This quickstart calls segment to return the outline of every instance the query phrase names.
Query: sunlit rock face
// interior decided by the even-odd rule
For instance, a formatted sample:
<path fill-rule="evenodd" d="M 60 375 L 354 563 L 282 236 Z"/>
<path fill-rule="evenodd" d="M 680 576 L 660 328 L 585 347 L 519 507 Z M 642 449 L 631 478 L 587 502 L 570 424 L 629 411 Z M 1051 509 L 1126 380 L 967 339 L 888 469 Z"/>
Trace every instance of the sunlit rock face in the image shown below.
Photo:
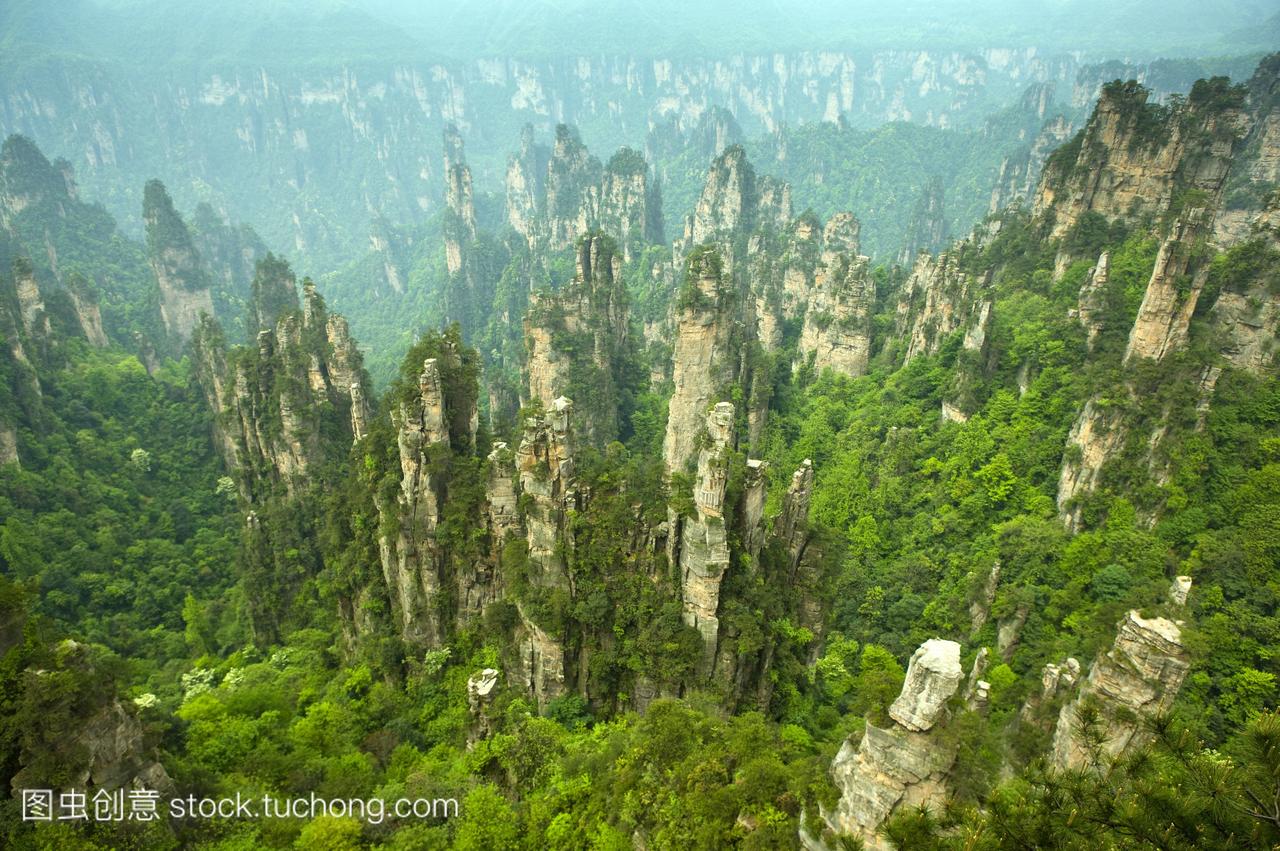
<path fill-rule="evenodd" d="M 877 832 L 894 813 L 913 806 L 939 806 L 946 796 L 946 777 L 957 755 L 955 743 L 946 744 L 937 732 L 945 722 L 946 704 L 957 692 L 964 677 L 960 662 L 960 646 L 951 640 L 933 639 L 925 642 L 912 656 L 902 691 L 890 708 L 891 725 L 882 728 L 868 721 L 861 741 L 846 740 L 831 765 L 831 775 L 841 794 L 835 809 L 821 813 L 827 829 L 821 838 L 802 833 L 802 844 L 813 850 L 840 847 L 835 836 L 848 836 L 862 841 L 871 851 L 887 851 L 895 847 Z M 976 696 L 980 690 L 976 675 L 973 688 Z"/>
<path fill-rule="evenodd" d="M 1076 699 L 1062 707 L 1054 734 L 1052 763 L 1061 770 L 1097 766 L 1098 760 L 1122 755 L 1148 742 L 1151 738 L 1145 722 L 1170 710 L 1190 667 L 1190 654 L 1182 643 L 1181 631 L 1176 623 L 1164 618 L 1143 619 L 1136 610 L 1130 611 L 1120 623 L 1114 645 L 1094 661 Z M 1085 729 L 1086 708 L 1097 710 L 1096 729 Z"/>

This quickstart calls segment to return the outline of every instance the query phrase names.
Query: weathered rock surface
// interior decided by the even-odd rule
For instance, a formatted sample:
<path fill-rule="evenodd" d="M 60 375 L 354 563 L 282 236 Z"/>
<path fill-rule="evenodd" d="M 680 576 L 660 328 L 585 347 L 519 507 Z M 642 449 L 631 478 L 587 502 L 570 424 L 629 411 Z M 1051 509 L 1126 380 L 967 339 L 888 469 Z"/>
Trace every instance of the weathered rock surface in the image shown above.
<path fill-rule="evenodd" d="M 956 691 L 964 675 L 960 663 L 960 646 L 955 642 L 931 638 L 917 650 L 910 660 L 902 692 L 889 709 L 890 716 L 909 731 L 924 732 L 931 729 L 944 709 L 946 702 Z"/>
<path fill-rule="evenodd" d="M 159 288 L 161 316 L 167 331 L 182 342 L 189 339 L 202 314 L 214 315 L 210 277 L 196 249 L 192 236 L 176 210 L 164 186 L 158 181 L 151 181 L 146 186 L 143 215 L 146 228 L 148 257 Z"/>
<path fill-rule="evenodd" d="M 1123 419 L 1097 400 L 1089 399 L 1069 434 L 1057 492 L 1057 505 L 1059 516 L 1070 531 L 1079 531 L 1082 517 L 1077 498 L 1094 490 L 1106 462 L 1120 451 L 1126 437 L 1127 428 Z"/>
<path fill-rule="evenodd" d="M 576 249 L 576 270 L 574 279 L 559 291 L 533 293 L 524 323 L 525 336 L 527 397 L 549 410 L 554 400 L 571 392 L 591 399 L 575 412 L 575 432 L 586 442 L 604 446 L 618 435 L 616 378 L 630 342 L 626 292 L 621 273 L 622 258 L 617 254 L 613 240 L 597 231 L 580 239 Z M 572 386 L 575 376 L 581 382 L 585 376 L 590 386 Z"/>
<path fill-rule="evenodd" d="M 957 690 L 964 677 L 959 661 L 959 644 L 932 638 L 918 649 L 912 658 L 903 690 L 890 711 L 896 722 L 883 729 L 868 721 L 860 743 L 846 740 L 832 763 L 831 774 L 841 795 L 835 809 L 821 814 L 832 835 L 859 838 L 870 851 L 886 851 L 894 847 L 877 832 L 895 812 L 914 806 L 939 806 L 946 795 L 946 777 L 955 759 L 955 745 L 946 745 L 931 729 L 940 721 L 944 704 Z M 818 845 L 816 838 L 810 838 L 811 847 L 839 847 L 833 843 Z M 911 726 L 904 725 L 900 718 L 906 718 Z"/>
<path fill-rule="evenodd" d="M 397 437 L 401 468 L 400 488 L 396 503 L 396 522 L 386 525 L 395 529 L 394 538 L 384 533 L 380 540 L 382 570 L 403 640 L 412 645 L 438 646 L 443 640 L 448 627 L 437 604 L 442 587 L 443 556 L 434 537 L 441 517 L 444 482 L 431 463 L 435 453 L 448 450 L 450 439 L 444 393 L 438 360 L 431 358 L 424 361 L 415 395 L 391 413 Z"/>
<path fill-rule="evenodd" d="M 155 741 L 150 739 L 136 714 L 114 697 L 104 699 L 80 695 L 76 707 L 81 713 L 72 729 L 32 730 L 19 758 L 22 767 L 13 775 L 10 786 L 15 795 L 22 789 L 59 788 L 64 791 L 94 789 L 144 788 L 169 794 L 175 786 L 159 760 Z M 91 670 L 87 647 L 69 639 L 61 642 L 55 649 L 56 667 L 52 670 L 29 670 L 23 675 L 38 679 L 65 678 L 70 674 L 82 676 Z M 57 778 L 39 775 L 36 765 L 60 764 L 65 773 Z"/>
<path fill-rule="evenodd" d="M 1058 239 L 1069 233 L 1086 213 L 1095 213 L 1109 221 L 1116 219 L 1132 222 L 1145 215 L 1161 216 L 1170 209 L 1178 194 L 1189 190 L 1217 197 L 1229 168 L 1234 147 L 1247 128 L 1248 118 L 1241 109 L 1221 109 L 1211 92 L 1195 93 L 1176 109 L 1167 112 L 1147 103 L 1149 92 L 1139 85 L 1118 83 L 1104 87 L 1094 111 L 1083 132 L 1078 147 L 1066 146 L 1047 163 L 1033 206 L 1038 216 L 1053 211 L 1050 239 Z"/>
<path fill-rule="evenodd" d="M 1146 720 L 1169 711 L 1189 670 L 1189 653 L 1183 645 L 1178 624 L 1163 618 L 1144 619 L 1135 611 L 1130 611 L 1120 623 L 1114 646 L 1095 660 L 1077 698 L 1063 707 L 1054 734 L 1052 761 L 1059 770 L 1094 766 L 1098 758 L 1117 757 L 1148 741 L 1150 735 L 1145 726 Z M 1087 731 L 1082 728 L 1082 712 L 1086 706 L 1097 707 L 1098 729 Z"/>
<path fill-rule="evenodd" d="M 530 583 L 542 587 L 569 587 L 565 550 L 568 512 L 575 507 L 577 496 L 572 429 L 574 405 L 571 400 L 562 397 L 555 400 L 543 416 L 527 418 L 521 443 L 515 455 L 521 492 L 528 500 L 525 519 L 530 564 Z"/>
<path fill-rule="evenodd" d="M 714 399 L 732 382 L 738 354 L 732 344 L 736 320 L 733 293 L 724 276 L 721 254 L 713 248 L 693 252 L 688 262 L 684 284 L 677 306 L 677 325 L 673 359 L 674 392 L 671 398 L 663 452 L 668 473 L 682 470 L 692 457 L 697 437 L 703 430 L 703 421 Z"/>
<path fill-rule="evenodd" d="M 719 629 L 718 615 L 721 582 L 731 562 L 724 516 L 724 500 L 728 479 L 728 452 L 733 447 L 734 405 L 721 401 L 706 418 L 693 493 L 696 516 L 683 520 L 679 553 L 684 622 L 700 631 L 704 643 L 703 673 L 710 673 L 715 661 Z"/>
<path fill-rule="evenodd" d="M 905 363 L 919 355 L 935 353 L 948 336 L 962 328 L 968 328 L 980 318 L 985 291 L 990 282 L 988 276 L 976 276 L 961 269 L 953 251 L 935 257 L 925 254 L 920 254 L 899 298 L 896 310 L 896 337 L 906 340 Z"/>
<path fill-rule="evenodd" d="M 872 345 L 872 316 L 876 300 L 875 284 L 870 274 L 868 258 L 862 256 L 836 255 L 827 242 L 824 252 L 824 261 L 809 298 L 799 345 L 800 352 L 814 352 L 814 369 L 819 372 L 827 368 L 856 378 L 866 372 Z"/>
<path fill-rule="evenodd" d="M 1160 360 L 1185 343 L 1192 316 L 1209 270 L 1195 249 L 1197 240 L 1207 232 L 1211 214 L 1203 209 L 1193 209 L 1181 215 L 1160 247 L 1145 293 L 1131 332 L 1125 354 L 1126 361 L 1136 357 Z"/>

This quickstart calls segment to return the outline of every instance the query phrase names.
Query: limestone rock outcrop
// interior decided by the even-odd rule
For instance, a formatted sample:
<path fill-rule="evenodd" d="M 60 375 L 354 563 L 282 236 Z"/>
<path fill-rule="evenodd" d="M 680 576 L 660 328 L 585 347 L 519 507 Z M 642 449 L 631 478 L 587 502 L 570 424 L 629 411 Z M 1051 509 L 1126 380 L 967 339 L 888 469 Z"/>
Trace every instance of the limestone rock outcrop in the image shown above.
<path fill-rule="evenodd" d="M 164 186 L 158 181 L 149 181 L 145 189 L 143 214 L 149 260 L 159 289 L 161 318 L 169 334 L 181 341 L 189 339 L 202 314 L 214 315 L 211 279 L 196 249 L 192 236 L 176 210 Z"/>
<path fill-rule="evenodd" d="M 702 433 L 704 420 L 713 401 L 734 379 L 738 354 L 733 343 L 737 321 L 734 293 L 730 282 L 725 279 L 722 257 L 717 249 L 705 248 L 694 251 L 688 261 L 684 284 L 676 305 L 677 323 L 673 359 L 674 392 L 671 398 L 663 449 L 664 462 L 669 473 L 682 470 L 692 457 L 698 435 Z"/>
<path fill-rule="evenodd" d="M 74 725 L 71 729 L 31 730 L 19 758 L 22 767 L 14 773 L 10 784 L 15 796 L 20 789 L 60 788 L 64 791 L 94 789 L 149 789 L 164 793 L 172 792 L 175 785 L 160 762 L 154 738 L 144 727 L 132 706 L 128 708 L 115 696 L 104 698 L 88 695 L 76 697 Z M 54 666 L 50 669 L 28 670 L 25 676 L 41 679 L 65 679 L 69 676 L 82 677 L 94 673 L 88 647 L 67 638 L 54 647 Z M 62 765 L 62 776 L 56 778 L 40 775 L 38 766 Z"/>
<path fill-rule="evenodd" d="M 441 518 L 445 484 L 432 462 L 433 455 L 449 448 L 450 437 L 444 390 L 437 358 L 424 360 L 416 393 L 390 413 L 396 432 L 402 474 L 396 504 L 395 536 L 383 534 L 380 540 L 382 568 L 402 638 L 412 645 L 439 646 L 448 629 L 437 603 L 443 586 L 443 556 L 435 539 L 435 533 Z"/>
<path fill-rule="evenodd" d="M 1190 668 L 1189 653 L 1182 643 L 1181 632 L 1177 624 L 1164 618 L 1145 619 L 1136 611 L 1130 611 L 1120 623 L 1114 645 L 1093 663 L 1076 699 L 1062 708 L 1054 734 L 1052 762 L 1059 770 L 1096 766 L 1098 759 L 1117 757 L 1145 743 L 1150 737 L 1144 721 L 1169 711 Z M 1085 706 L 1097 709 L 1096 729 L 1084 729 Z"/>
<path fill-rule="evenodd" d="M 537 402 L 548 411 L 556 398 L 572 393 L 590 399 L 590 404 L 582 406 L 575 412 L 575 430 L 583 441 L 601 446 L 616 438 L 619 425 L 617 421 L 618 399 L 617 377 L 630 342 L 626 292 L 621 273 L 621 259 L 612 239 L 596 231 L 579 240 L 576 250 L 576 272 L 573 280 L 558 291 L 533 293 L 524 323 L 527 399 Z"/>
<path fill-rule="evenodd" d="M 1222 108 L 1219 86 L 1210 80 L 1198 83 L 1186 101 L 1170 111 L 1146 102 L 1150 92 L 1137 84 L 1118 82 L 1104 86 L 1092 116 L 1078 138 L 1049 157 L 1033 206 L 1038 216 L 1053 212 L 1049 238 L 1058 240 L 1070 232 L 1086 213 L 1095 213 L 1108 221 L 1116 219 L 1132 222 L 1144 215 L 1161 216 L 1170 209 L 1181 192 L 1202 192 L 1216 198 L 1227 174 L 1235 145 L 1248 128 L 1248 117 L 1240 107 Z"/>
<path fill-rule="evenodd" d="M 506 175 L 506 221 L 524 239 L 531 249 L 557 251 L 572 246 L 589 231 L 600 230 L 614 239 L 623 258 L 629 262 L 642 245 L 662 242 L 661 197 L 643 155 L 627 147 L 619 149 L 605 165 L 588 151 L 573 126 L 559 124 L 550 151 L 537 143 L 532 126 L 523 128 L 520 151 L 509 158 Z"/>
<path fill-rule="evenodd" d="M 1125 361 L 1137 357 L 1159 360 L 1185 343 L 1193 314 L 1207 275 L 1207 264 L 1197 261 L 1196 242 L 1209 228 L 1210 213 L 1203 209 L 1193 209 L 1180 216 L 1161 245 L 1140 307 L 1131 332 L 1125 354 Z"/>
<path fill-rule="evenodd" d="M 925 732 L 933 727 L 951 696 L 955 694 L 964 675 L 960 664 L 959 645 L 955 642 L 938 639 L 931 639 L 919 647 L 910 660 L 902 692 L 890 707 L 888 715 L 905 728 L 917 732 Z"/>
<path fill-rule="evenodd" d="M 694 493 L 695 516 L 683 519 L 679 555 L 684 622 L 700 631 L 704 643 L 703 673 L 709 673 L 714 664 L 719 632 L 718 614 L 721 582 L 731 563 L 723 504 L 729 475 L 727 455 L 733 445 L 734 405 L 721 401 L 706 418 L 704 435 L 698 457 Z"/>
<path fill-rule="evenodd" d="M 955 745 L 946 745 L 933 729 L 942 722 L 944 705 L 957 691 L 964 676 L 959 659 L 959 644 L 933 638 L 914 653 L 904 686 L 890 713 L 895 721 L 884 729 L 868 721 L 861 741 L 846 740 L 832 763 L 831 774 L 841 794 L 836 808 L 821 815 L 833 838 L 831 844 L 820 838 L 810 837 L 809 848 L 839 847 L 833 837 L 846 836 L 861 840 L 869 851 L 889 851 L 893 846 L 877 832 L 896 811 L 915 806 L 940 806 L 946 795 L 946 777 L 956 757 Z"/>
<path fill-rule="evenodd" d="M 521 490 L 528 504 L 525 514 L 531 584 L 542 587 L 568 587 L 566 552 L 568 514 L 576 507 L 577 493 L 573 444 L 573 401 L 560 396 L 541 417 L 528 417 L 515 459 Z"/>
<path fill-rule="evenodd" d="M 869 258 L 836 253 L 829 240 L 824 240 L 824 263 L 810 294 L 799 344 L 800 352 L 814 352 L 814 369 L 819 372 L 827 368 L 854 377 L 865 374 L 870 357 L 872 344 L 872 317 L 876 298 L 875 283 L 871 276 Z M 826 230 L 832 231 L 832 222 Z"/>
<path fill-rule="evenodd" d="M 972 327 L 986 302 L 984 294 L 990 283 L 989 275 L 975 275 L 963 269 L 957 259 L 959 247 L 935 257 L 920 254 L 898 299 L 895 324 L 897 337 L 906 341 L 904 360 L 909 362 L 918 355 L 935 353 L 949 335 L 963 328 Z"/>
<path fill-rule="evenodd" d="M 254 302 L 253 314 L 274 320 L 257 332 L 254 346 L 229 352 L 220 327 L 209 317 L 201 321 L 193 340 L 196 377 L 215 416 L 215 440 L 229 469 L 238 477 L 241 493 L 251 504 L 267 496 L 277 484 L 292 496 L 311 484 L 311 471 L 352 444 L 357 424 L 367 422 L 370 407 L 362 389 L 368 385 L 360 354 L 341 315 L 331 314 L 311 281 L 303 281 L 304 299 L 299 301 L 288 265 L 269 256 L 260 263 L 253 290 L 263 298 Z"/>

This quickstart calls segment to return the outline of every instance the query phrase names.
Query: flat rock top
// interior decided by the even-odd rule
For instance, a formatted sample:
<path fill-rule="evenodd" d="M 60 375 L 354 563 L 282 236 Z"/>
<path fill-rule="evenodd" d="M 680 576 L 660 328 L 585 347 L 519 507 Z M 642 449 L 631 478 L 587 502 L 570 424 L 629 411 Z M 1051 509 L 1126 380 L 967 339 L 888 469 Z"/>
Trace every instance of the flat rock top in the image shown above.
<path fill-rule="evenodd" d="M 1136 610 L 1131 610 L 1128 615 L 1129 619 L 1141 630 L 1153 633 L 1171 643 L 1181 644 L 1180 628 L 1170 620 L 1160 617 L 1148 619 L 1142 618 Z"/>
<path fill-rule="evenodd" d="M 927 670 L 939 673 L 962 675 L 960 660 L 960 645 L 954 641 L 934 638 L 927 640 L 917 651 L 912 661 Z"/>

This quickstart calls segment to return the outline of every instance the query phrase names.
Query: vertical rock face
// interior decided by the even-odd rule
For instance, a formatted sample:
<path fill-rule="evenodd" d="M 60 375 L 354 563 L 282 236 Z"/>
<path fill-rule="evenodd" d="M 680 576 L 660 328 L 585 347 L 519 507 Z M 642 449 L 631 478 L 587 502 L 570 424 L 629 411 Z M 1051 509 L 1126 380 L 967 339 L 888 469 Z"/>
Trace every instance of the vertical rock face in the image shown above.
<path fill-rule="evenodd" d="M 556 127 L 556 136 L 547 169 L 545 210 L 547 218 L 548 247 L 552 250 L 559 250 L 570 246 L 599 219 L 602 167 L 598 159 L 591 155 L 581 141 L 576 130 L 562 123 Z"/>
<path fill-rule="evenodd" d="M 222 322 L 238 321 L 241 317 L 240 302 L 250 300 L 252 296 L 251 288 L 258 261 L 266 257 L 267 249 L 255 231 L 247 225 L 234 225 L 222 217 L 208 203 L 199 203 L 191 215 L 190 228 L 196 250 L 211 276 L 215 311 Z"/>
<path fill-rule="evenodd" d="M 990 615 L 991 608 L 995 601 L 997 591 L 999 587 L 999 581 L 1002 570 L 1001 564 L 997 561 L 992 567 L 983 583 L 980 594 L 970 605 L 969 609 L 971 621 L 971 634 L 976 634 L 986 623 Z"/>
<path fill-rule="evenodd" d="M 744 491 L 741 516 L 741 533 L 745 552 L 754 559 L 758 556 L 763 544 L 763 522 L 766 496 L 768 463 L 757 459 L 748 459 L 744 484 Z"/>
<path fill-rule="evenodd" d="M 581 407 L 576 414 L 576 430 L 586 442 L 601 445 L 616 438 L 618 432 L 617 413 L 618 399 L 617 376 L 629 343 L 627 296 L 621 274 L 621 260 L 611 239 L 597 232 L 581 238 L 577 247 L 575 279 L 558 292 L 532 294 L 524 325 L 525 333 L 527 398 L 538 401 L 546 411 L 555 399 L 573 392 L 590 400 L 590 405 Z"/>
<path fill-rule="evenodd" d="M 201 324 L 193 340 L 196 376 L 216 416 L 216 438 L 227 465 L 240 479 L 241 493 L 252 503 L 263 497 L 279 484 L 292 496 L 311 483 L 311 471 L 334 452 L 344 451 L 352 439 L 351 424 L 368 418 L 367 402 L 359 409 L 353 406 L 352 385 L 368 386 L 360 356 L 341 316 L 329 314 L 323 300 L 309 281 L 304 282 L 304 301 L 300 311 L 287 263 L 264 260 L 258 268 L 263 282 L 258 291 L 268 295 L 281 283 L 274 309 L 267 300 L 254 305 L 256 315 L 276 315 L 275 325 L 258 331 L 255 346 L 228 353 L 221 330 L 211 318 Z M 291 309 L 279 304 L 291 297 Z M 342 443 L 329 444 L 335 434 Z"/>
<path fill-rule="evenodd" d="M 719 628 L 718 613 L 721 583 L 730 561 L 723 505 L 728 478 L 728 455 L 733 445 L 734 405 L 721 401 L 706 418 L 705 434 L 698 458 L 694 492 L 695 516 L 682 523 L 680 554 L 680 566 L 684 620 L 700 632 L 704 645 L 702 673 L 709 674 L 714 664 Z"/>
<path fill-rule="evenodd" d="M 51 328 L 44 300 L 37 281 L 34 269 L 29 261 L 22 257 L 17 257 L 13 264 L 14 291 L 18 308 L 18 317 L 23 331 L 29 337 L 43 338 L 49 336 Z"/>
<path fill-rule="evenodd" d="M 463 271 L 465 249 L 476 239 L 476 220 L 471 175 L 465 160 L 462 140 L 456 129 L 451 126 L 444 133 L 445 193 L 446 218 L 443 230 L 445 245 L 447 270 L 450 275 L 457 275 Z"/>
<path fill-rule="evenodd" d="M 799 343 L 801 352 L 814 352 L 814 367 L 817 372 L 827 368 L 843 374 L 856 377 L 866 373 L 872 346 L 872 318 L 876 297 L 875 284 L 870 274 L 869 258 L 842 256 L 826 269 L 826 274 L 820 275 L 811 294 Z"/>
<path fill-rule="evenodd" d="M 528 583 L 535 591 L 572 591 L 568 565 L 572 552 L 572 541 L 568 528 L 570 513 L 579 508 L 572 435 L 573 402 L 559 397 L 543 415 L 526 419 L 522 440 L 515 456 L 515 465 L 525 503 L 524 519 L 528 554 Z M 566 686 L 566 659 L 563 644 L 539 624 L 525 601 L 517 601 L 519 620 L 515 639 L 516 651 L 513 675 L 537 701 L 540 707 L 564 693 Z"/>
<path fill-rule="evenodd" d="M 380 259 L 382 266 L 382 278 L 388 288 L 396 293 L 404 293 L 407 284 L 408 274 L 405 252 L 412 244 L 412 240 L 405 240 L 383 216 L 377 216 L 372 223 L 369 238 L 369 249 Z"/>
<path fill-rule="evenodd" d="M 1274 234 L 1276 225 L 1274 191 L 1280 183 L 1280 52 L 1262 59 L 1248 85 L 1247 109 L 1252 119 L 1251 129 L 1241 144 L 1224 191 L 1224 204 L 1215 220 L 1215 242 L 1224 246 L 1245 240 L 1255 233 L 1270 229 Z M 1268 217 L 1268 199 L 1270 195 L 1272 216 Z"/>
<path fill-rule="evenodd" d="M 489 463 L 486 490 L 486 503 L 488 507 L 488 519 L 491 538 L 497 551 L 494 555 L 496 559 L 503 545 L 519 531 L 520 522 L 517 510 L 517 496 L 515 490 L 515 455 L 505 442 L 497 441 L 494 445 L 487 459 Z"/>
<path fill-rule="evenodd" d="M 600 200 L 599 218 L 600 225 L 614 230 L 625 261 L 630 261 L 642 243 L 658 243 L 662 241 L 661 210 L 648 179 L 648 167 L 642 155 L 629 148 L 623 148 L 612 157 L 605 169 Z"/>
<path fill-rule="evenodd" d="M 1183 645 L 1177 624 L 1163 618 L 1144 619 L 1135 611 L 1130 611 L 1118 626 L 1118 633 L 1113 647 L 1094 662 L 1077 698 L 1063 707 L 1054 734 L 1052 763 L 1061 770 L 1095 766 L 1097 757 L 1117 757 L 1150 740 L 1144 721 L 1169 711 L 1189 669 L 1189 653 Z M 1086 730 L 1082 723 L 1085 707 L 1097 708 L 1098 714 L 1097 729 Z"/>
<path fill-rule="evenodd" d="M 568 513 L 575 508 L 577 498 L 572 427 L 574 405 L 569 399 L 561 397 L 553 401 L 544 415 L 526 420 L 522 440 L 516 454 L 516 464 L 522 493 L 528 500 L 525 518 L 530 565 L 530 583 L 540 587 L 569 587 L 565 549 Z"/>
<path fill-rule="evenodd" d="M 433 462 L 434 456 L 449 449 L 448 417 L 438 361 L 433 357 L 424 361 L 416 393 L 392 412 L 392 421 L 396 430 L 401 469 L 394 540 L 384 534 L 380 543 L 383 572 L 404 641 L 415 645 L 438 646 L 445 634 L 438 599 L 442 590 L 442 556 L 435 540 L 435 533 L 441 516 L 444 483 Z"/>
<path fill-rule="evenodd" d="M 1207 232 L 1211 213 L 1202 209 L 1194 209 L 1178 218 L 1169 235 L 1161 245 L 1140 307 L 1131 332 L 1125 354 L 1126 361 L 1136 357 L 1160 360 L 1185 343 L 1192 315 L 1207 275 L 1207 265 L 1195 248 L 1197 239 Z"/>
<path fill-rule="evenodd" d="M 274 329 L 282 316 L 298 311 L 300 306 L 295 275 L 285 261 L 270 254 L 258 265 L 251 285 L 252 297 L 250 305 L 251 322 L 250 333 L 255 334 L 262 330 Z M 305 304 L 309 314 L 313 312 L 315 291 L 313 286 Z M 314 323 L 314 315 L 305 315 L 304 319 Z"/>
<path fill-rule="evenodd" d="M 153 734 L 149 734 L 132 707 L 127 708 L 118 698 L 88 695 L 77 700 L 80 713 L 74 730 L 56 730 L 46 723 L 44 729 L 31 730 L 18 759 L 22 767 L 13 774 L 10 785 L 15 795 L 24 788 L 50 788 L 81 791 L 96 789 L 150 789 L 169 794 L 175 786 L 160 762 Z M 86 645 L 67 639 L 55 648 L 55 670 L 28 670 L 25 675 L 37 678 L 50 678 L 72 669 L 81 678 L 95 673 Z M 45 774 L 51 766 L 59 766 L 61 776 L 55 778 Z"/>
<path fill-rule="evenodd" d="M 1078 128 L 1064 116 L 1059 115 L 1046 121 L 1030 144 L 1023 150 L 1002 159 L 998 172 L 988 212 L 993 213 L 1009 205 L 1029 200 L 1034 197 L 1039 179 L 1046 161 L 1052 152 L 1069 139 Z"/>
<path fill-rule="evenodd" d="M 1053 213 L 1050 239 L 1058 239 L 1068 234 L 1086 213 L 1132 222 L 1146 214 L 1162 216 L 1183 192 L 1202 192 L 1216 198 L 1228 171 L 1234 147 L 1249 122 L 1235 95 L 1220 91 L 1211 80 L 1196 84 L 1186 102 L 1171 110 L 1147 103 L 1148 91 L 1134 83 L 1115 83 L 1104 86 L 1096 107 L 1079 140 L 1061 148 L 1047 163 L 1035 200 L 1036 214 Z M 1233 104 L 1224 109 L 1223 98 Z"/>
<path fill-rule="evenodd" d="M 657 186 L 651 180 L 647 163 L 641 154 L 627 147 L 619 149 L 605 166 L 585 148 L 576 130 L 563 123 L 556 128 L 554 144 L 550 152 L 536 143 L 532 126 L 523 128 L 520 152 L 509 157 L 506 175 L 506 218 L 509 225 L 524 238 L 531 249 L 543 248 L 554 251 L 569 247 L 592 230 L 600 230 L 615 240 L 624 258 L 629 261 L 643 244 L 662 241 L 661 200 Z"/>
<path fill-rule="evenodd" d="M 1275 288 L 1267 271 L 1261 272 L 1243 281 L 1233 279 L 1217 296 L 1209 313 L 1216 337 L 1222 341 L 1221 351 L 1225 358 L 1238 368 L 1259 374 L 1273 371 L 1277 367 L 1276 357 L 1280 344 L 1280 294 Z M 1242 250 L 1280 251 L 1280 194 L 1274 194 L 1270 204 L 1256 216 L 1254 242 Z M 1280 126 L 1280 111 L 1275 122 Z M 1280 161 L 1280 149 L 1275 156 Z"/>
<path fill-rule="evenodd" d="M 919 256 L 899 298 L 896 314 L 896 325 L 898 336 L 906 339 L 905 362 L 909 362 L 918 355 L 935 353 L 947 336 L 962 328 L 970 327 L 981 311 L 984 303 L 982 294 L 990 282 L 986 276 L 978 277 L 960 268 L 954 252 L 946 252 L 935 258 L 925 253 Z"/>
<path fill-rule="evenodd" d="M 66 289 L 82 332 L 91 345 L 98 347 L 107 347 L 108 340 L 103 327 L 101 313 L 97 299 L 88 281 L 78 274 L 73 273 L 66 281 Z"/>
<path fill-rule="evenodd" d="M 924 732 L 931 729 L 944 709 L 946 701 L 956 692 L 963 677 L 963 671 L 960 665 L 960 647 L 956 642 L 932 638 L 918 648 L 909 663 L 902 692 L 889 709 L 889 716 L 904 728 L 917 732 Z"/>
<path fill-rule="evenodd" d="M 1092 349 L 1104 322 L 1106 303 L 1106 293 L 1110 272 L 1110 262 L 1109 253 L 1104 251 L 1090 270 L 1080 291 L 1078 298 L 1077 316 L 1086 333 L 1087 344 Z"/>
<path fill-rule="evenodd" d="M 164 186 L 158 181 L 149 181 L 145 187 L 143 216 L 145 225 L 148 256 L 159 288 L 161 317 L 169 334 L 182 342 L 189 339 L 202 313 L 214 314 L 210 277 L 196 249 L 192 236 L 176 210 Z"/>
<path fill-rule="evenodd" d="M 677 327 L 673 358 L 674 392 L 669 405 L 669 415 L 664 441 L 664 462 L 669 473 L 681 470 L 690 459 L 705 416 L 713 400 L 733 379 L 737 356 L 731 343 L 736 320 L 733 293 L 726 279 L 720 254 L 715 248 L 696 249 L 688 260 L 684 284 L 676 306 Z"/>
<path fill-rule="evenodd" d="M 1128 431 L 1123 418 L 1099 401 L 1090 398 L 1086 403 L 1069 434 L 1058 486 L 1057 499 L 1058 514 L 1070 532 L 1078 531 L 1082 520 L 1081 510 L 1076 502 L 1077 498 L 1094 490 L 1106 462 L 1120 451 Z"/>
<path fill-rule="evenodd" d="M 713 162 L 693 214 L 686 222 L 685 242 L 688 247 L 703 244 L 718 234 L 739 230 L 749 232 L 756 225 L 755 218 L 758 201 L 755 172 L 741 147 L 736 145 L 729 148 Z"/>
<path fill-rule="evenodd" d="M 939 806 L 946 795 L 945 778 L 956 756 L 955 744 L 947 745 L 932 731 L 942 720 L 944 705 L 957 691 L 964 676 L 959 659 L 959 644 L 934 638 L 920 647 L 912 657 L 904 686 L 891 711 L 894 722 L 885 729 L 868 722 L 859 744 L 847 739 L 832 763 L 831 774 L 841 793 L 836 809 L 821 814 L 832 833 L 861 839 L 869 851 L 886 851 L 894 847 L 876 832 L 896 811 L 917 806 Z"/>
<path fill-rule="evenodd" d="M 814 474 L 811 460 L 806 458 L 794 473 L 783 502 L 782 512 L 775 523 L 774 533 L 783 542 L 788 555 L 788 568 L 793 572 L 800 563 L 807 540 L 807 532 L 806 525 L 813 488 Z"/>
<path fill-rule="evenodd" d="M 545 148 L 536 143 L 533 126 L 526 124 L 522 130 L 520 151 L 508 158 L 505 182 L 507 223 L 518 233 L 523 236 L 531 249 L 536 247 L 538 239 L 538 228 L 545 201 L 545 180 L 549 155 Z"/>
<path fill-rule="evenodd" d="M 29 138 L 16 134 L 8 137 L 0 149 L 0 226 L 7 228 L 12 226 L 16 217 L 25 210 L 47 204 L 60 216 L 66 216 L 66 204 L 75 198 L 74 184 L 69 180 L 69 167 L 62 159 L 52 164 Z"/>

